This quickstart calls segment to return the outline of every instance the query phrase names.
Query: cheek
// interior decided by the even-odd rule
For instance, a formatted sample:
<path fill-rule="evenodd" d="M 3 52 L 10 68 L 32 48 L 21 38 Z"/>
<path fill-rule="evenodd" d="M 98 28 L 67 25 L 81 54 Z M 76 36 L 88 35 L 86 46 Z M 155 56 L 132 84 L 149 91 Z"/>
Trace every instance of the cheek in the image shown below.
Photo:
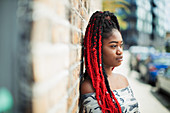
<path fill-rule="evenodd" d="M 113 59 L 114 55 L 115 57 L 116 51 L 112 49 L 107 49 L 104 53 L 104 55 L 108 57 L 112 57 Z"/>
<path fill-rule="evenodd" d="M 111 50 L 105 50 L 107 51 L 103 52 L 103 59 L 105 62 L 109 62 L 113 61 L 115 57 L 116 51 L 109 49 Z"/>

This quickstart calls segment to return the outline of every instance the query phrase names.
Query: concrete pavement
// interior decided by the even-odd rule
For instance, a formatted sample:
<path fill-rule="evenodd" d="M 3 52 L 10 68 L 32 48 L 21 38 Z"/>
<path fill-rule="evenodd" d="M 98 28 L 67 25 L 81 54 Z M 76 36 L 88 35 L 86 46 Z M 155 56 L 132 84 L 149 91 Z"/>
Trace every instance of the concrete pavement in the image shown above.
<path fill-rule="evenodd" d="M 115 68 L 113 72 L 119 73 L 127 77 L 128 80 L 131 87 L 132 87 L 134 94 L 137 99 L 139 103 L 139 108 L 141 113 L 170 113 L 166 107 L 164 106 L 169 106 L 170 104 L 168 101 L 167 103 L 165 99 L 164 101 L 164 97 L 162 97 L 156 92 L 154 87 L 141 81 L 139 78 L 138 73 L 135 71 L 131 71 L 128 64 L 129 64 L 129 61 L 130 55 L 128 51 L 124 51 L 123 59 L 122 65 L 116 68 Z"/>

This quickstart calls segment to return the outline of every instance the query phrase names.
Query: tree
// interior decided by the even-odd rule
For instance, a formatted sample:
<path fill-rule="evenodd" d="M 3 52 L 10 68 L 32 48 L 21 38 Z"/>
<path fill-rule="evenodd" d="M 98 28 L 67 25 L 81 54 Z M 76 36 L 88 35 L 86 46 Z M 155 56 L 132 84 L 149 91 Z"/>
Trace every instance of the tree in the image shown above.
<path fill-rule="evenodd" d="M 109 11 L 115 13 L 115 14 L 117 17 L 119 21 L 120 27 L 120 28 L 124 30 L 128 27 L 128 23 L 125 21 L 124 20 L 127 16 L 128 15 L 125 15 L 130 13 L 130 9 L 128 8 L 129 4 L 129 3 L 124 0 L 103 0 L 103 11 Z M 125 12 L 127 14 L 118 15 L 117 14 L 120 9 L 124 10 Z"/>

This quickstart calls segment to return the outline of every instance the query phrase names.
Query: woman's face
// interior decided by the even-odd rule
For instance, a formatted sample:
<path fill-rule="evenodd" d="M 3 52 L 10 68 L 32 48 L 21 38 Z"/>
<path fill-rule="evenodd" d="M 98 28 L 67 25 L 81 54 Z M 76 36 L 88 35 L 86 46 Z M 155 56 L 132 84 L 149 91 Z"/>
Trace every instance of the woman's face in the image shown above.
<path fill-rule="evenodd" d="M 103 62 L 106 68 L 107 67 L 115 67 L 120 65 L 123 60 L 123 42 L 122 37 L 119 31 L 115 29 L 113 29 L 112 34 L 112 35 L 106 39 L 103 39 Z"/>

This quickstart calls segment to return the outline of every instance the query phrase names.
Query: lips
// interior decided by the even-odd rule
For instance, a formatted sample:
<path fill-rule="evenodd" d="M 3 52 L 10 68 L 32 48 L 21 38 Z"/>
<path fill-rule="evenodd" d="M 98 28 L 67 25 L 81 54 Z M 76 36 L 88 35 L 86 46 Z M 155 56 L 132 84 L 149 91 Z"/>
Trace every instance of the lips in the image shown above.
<path fill-rule="evenodd" d="M 123 61 L 123 56 L 120 56 L 116 58 L 116 60 L 121 61 Z"/>

